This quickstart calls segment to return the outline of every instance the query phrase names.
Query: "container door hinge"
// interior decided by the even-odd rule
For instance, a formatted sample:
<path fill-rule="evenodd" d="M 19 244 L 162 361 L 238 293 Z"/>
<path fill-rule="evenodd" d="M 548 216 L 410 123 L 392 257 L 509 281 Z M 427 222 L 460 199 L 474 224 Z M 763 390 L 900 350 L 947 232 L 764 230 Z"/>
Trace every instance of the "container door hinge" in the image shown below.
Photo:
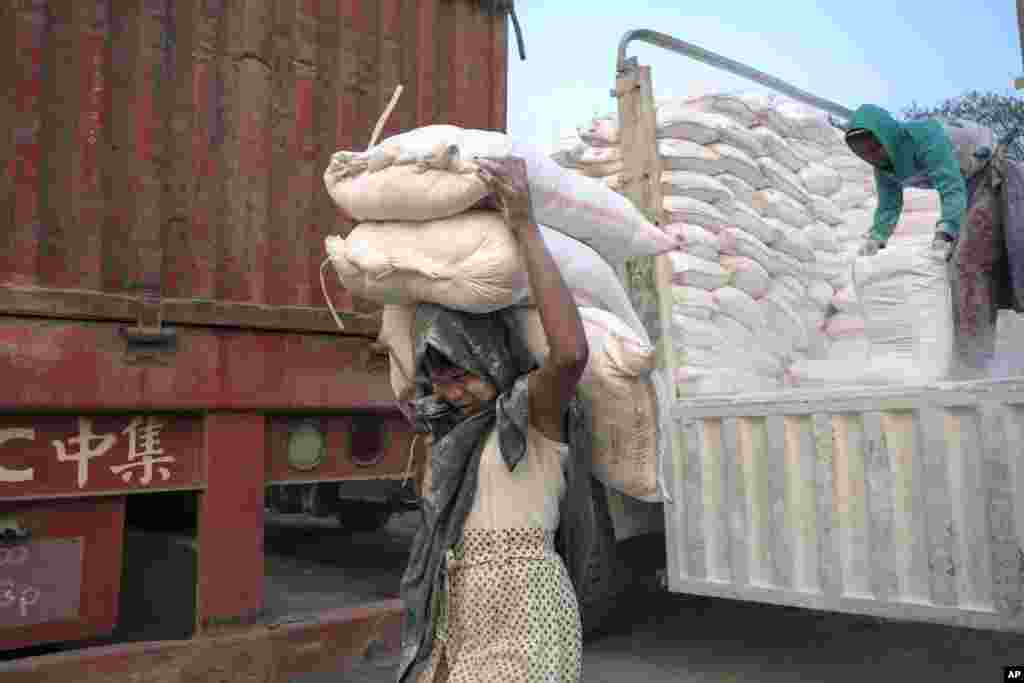
<path fill-rule="evenodd" d="M 138 317 L 135 325 L 122 328 L 121 332 L 127 342 L 127 352 L 139 356 L 150 356 L 160 353 L 177 351 L 177 337 L 175 328 L 163 326 L 163 308 L 160 295 L 152 292 L 145 292 L 139 300 Z"/>

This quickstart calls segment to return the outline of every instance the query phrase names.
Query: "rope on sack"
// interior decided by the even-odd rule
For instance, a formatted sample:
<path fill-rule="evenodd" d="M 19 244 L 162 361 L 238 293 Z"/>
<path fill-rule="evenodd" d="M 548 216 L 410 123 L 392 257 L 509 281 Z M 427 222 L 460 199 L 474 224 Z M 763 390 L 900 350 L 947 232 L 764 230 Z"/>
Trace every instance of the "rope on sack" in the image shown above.
<path fill-rule="evenodd" d="M 387 121 L 390 117 L 397 104 L 400 97 L 404 90 L 404 86 L 398 83 L 389 103 L 378 120 L 371 136 L 367 150 L 373 147 L 376 143 Z"/>
<path fill-rule="evenodd" d="M 387 121 L 395 108 L 404 89 L 404 85 L 398 84 L 387 106 L 378 120 L 376 125 L 372 133 L 367 150 L 373 147 L 376 143 Z M 330 255 L 322 261 L 319 270 L 319 275 L 322 293 L 327 304 L 332 317 L 340 330 L 344 331 L 345 327 L 334 306 L 331 298 L 327 290 L 324 274 L 324 270 L 330 260 Z"/>

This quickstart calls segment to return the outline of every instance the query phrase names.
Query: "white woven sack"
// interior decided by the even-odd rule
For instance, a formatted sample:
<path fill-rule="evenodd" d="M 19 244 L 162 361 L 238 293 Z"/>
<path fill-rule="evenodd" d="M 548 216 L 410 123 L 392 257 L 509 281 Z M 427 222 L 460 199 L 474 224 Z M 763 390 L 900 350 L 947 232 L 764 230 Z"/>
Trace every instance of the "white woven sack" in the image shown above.
<path fill-rule="evenodd" d="M 655 362 L 655 349 L 634 335 L 629 327 L 609 313 L 589 308 L 581 308 L 580 313 L 590 351 L 586 368 L 578 386 L 582 399 L 587 402 L 591 416 L 591 460 L 593 474 L 605 485 L 637 499 L 653 502 L 664 500 L 659 480 L 665 440 L 658 437 L 669 427 L 664 421 L 667 415 L 655 385 L 656 373 L 652 372 Z M 516 311 L 520 327 L 538 364 L 543 363 L 549 349 L 538 311 L 530 308 Z"/>
<path fill-rule="evenodd" d="M 727 187 L 732 193 L 736 202 L 739 202 L 750 206 L 752 203 L 753 196 L 756 191 L 755 188 L 743 179 L 728 173 L 722 173 L 714 178 Z"/>
<path fill-rule="evenodd" d="M 812 195 L 810 205 L 814 216 L 822 222 L 830 226 L 840 225 L 843 221 L 842 209 L 835 203 L 829 199 L 824 197 Z"/>
<path fill-rule="evenodd" d="M 568 171 L 530 145 L 520 143 L 501 133 L 441 125 L 424 127 L 385 140 L 364 154 L 343 152 L 336 154 L 324 175 L 329 194 L 342 209 L 357 220 L 428 220 L 457 215 L 478 204 L 490 191 L 477 174 L 475 156 L 517 156 L 525 159 L 536 220 L 589 244 L 611 262 L 618 263 L 629 257 L 658 254 L 673 248 L 673 242 L 626 199 L 597 180 Z M 439 157 L 447 159 L 445 168 L 423 161 Z"/>
<path fill-rule="evenodd" d="M 719 164 L 723 172 L 739 177 L 752 186 L 759 189 L 767 186 L 769 182 L 753 157 L 737 148 L 723 143 L 715 143 L 707 148 L 719 155 Z"/>
<path fill-rule="evenodd" d="M 837 172 L 824 164 L 812 163 L 799 172 L 799 177 L 807 191 L 811 194 L 828 197 L 840 191 L 842 184 L 842 179 Z"/>
<path fill-rule="evenodd" d="M 768 182 L 769 186 L 788 195 L 802 205 L 810 204 L 811 200 L 810 196 L 797 175 L 772 158 L 768 157 L 763 157 L 757 160 L 761 170 Z"/>
<path fill-rule="evenodd" d="M 815 258 L 814 250 L 810 242 L 801 230 L 787 225 L 780 224 L 780 237 L 772 244 L 772 248 L 789 255 L 803 262 L 813 262 Z"/>
<path fill-rule="evenodd" d="M 769 188 L 754 193 L 752 205 L 764 216 L 781 221 L 790 227 L 803 228 L 813 223 L 813 217 L 805 206 L 787 194 L 774 189 Z"/>
<path fill-rule="evenodd" d="M 673 223 L 686 223 L 700 226 L 714 233 L 720 232 L 728 222 L 726 216 L 713 205 L 690 197 L 669 195 L 663 198 L 663 207 L 667 215 L 667 219 Z"/>
<path fill-rule="evenodd" d="M 713 296 L 721 313 L 726 315 L 740 322 L 755 334 L 765 326 L 764 314 L 758 303 L 747 293 L 735 287 L 723 287 L 713 291 Z"/>
<path fill-rule="evenodd" d="M 719 255 L 717 238 L 714 233 L 700 226 L 686 223 L 670 223 L 664 227 L 666 233 L 676 239 L 679 245 L 679 249 L 694 256 L 709 261 L 716 261 Z"/>
<path fill-rule="evenodd" d="M 329 257 L 343 285 L 354 295 L 383 304 L 409 304 L 426 301 L 469 312 L 486 313 L 515 304 L 523 299 L 527 290 L 527 277 L 521 263 L 518 244 L 499 212 L 472 211 L 448 218 L 423 222 L 379 222 L 358 224 L 345 239 L 331 235 L 324 240 Z"/>
<path fill-rule="evenodd" d="M 732 226 L 740 229 L 748 233 L 767 245 L 774 243 L 780 237 L 780 226 L 765 219 L 756 208 L 740 203 L 734 203 L 729 216 Z"/>
<path fill-rule="evenodd" d="M 618 120 L 617 115 L 607 115 L 594 118 L 588 125 L 578 128 L 577 133 L 578 137 L 591 146 L 600 147 L 614 146 L 620 143 Z"/>
<path fill-rule="evenodd" d="M 729 276 L 717 261 L 709 261 L 678 251 L 672 251 L 668 255 L 673 271 L 673 284 L 688 286 L 711 290 L 724 286 L 728 282 Z"/>
<path fill-rule="evenodd" d="M 710 203 L 734 200 L 734 193 L 717 178 L 685 171 L 667 171 L 662 173 L 662 191 L 667 196 L 678 195 Z"/>
<path fill-rule="evenodd" d="M 770 128 L 759 126 L 750 130 L 760 142 L 767 156 L 783 166 L 793 173 L 797 173 L 807 165 L 808 161 L 796 152 L 784 138 Z"/>
<path fill-rule="evenodd" d="M 804 228 L 803 233 L 815 251 L 823 251 L 831 253 L 835 253 L 839 251 L 839 245 L 834 230 L 830 227 L 819 221 L 817 221 Z"/>
<path fill-rule="evenodd" d="M 678 285 L 672 285 L 671 290 L 674 312 L 689 318 L 708 320 L 718 311 L 718 305 L 710 290 L 697 287 Z"/>
<path fill-rule="evenodd" d="M 727 255 L 721 255 L 719 259 L 720 264 L 730 276 L 729 284 L 745 292 L 756 299 L 765 295 L 771 286 L 771 276 L 763 266 L 754 260 L 743 256 Z"/>

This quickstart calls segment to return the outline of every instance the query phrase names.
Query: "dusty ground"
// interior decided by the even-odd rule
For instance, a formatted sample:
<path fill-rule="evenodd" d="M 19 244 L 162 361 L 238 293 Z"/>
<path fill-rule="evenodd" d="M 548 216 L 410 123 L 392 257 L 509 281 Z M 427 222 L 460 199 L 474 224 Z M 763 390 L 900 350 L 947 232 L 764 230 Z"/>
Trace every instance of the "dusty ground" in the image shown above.
<path fill-rule="evenodd" d="M 973 683 L 1001 680 L 1001 666 L 1024 663 L 1024 637 L 927 625 L 901 623 L 706 598 L 671 595 L 656 589 L 655 582 L 638 577 L 636 587 L 626 599 L 613 629 L 585 644 L 585 683 L 640 681 L 647 683 L 732 683 L 742 681 L 765 683 L 852 683 L 902 681 Z M 268 525 L 268 574 L 268 593 L 275 595 L 272 607 L 280 611 L 297 611 L 395 596 L 408 542 L 414 530 L 413 516 L 394 519 L 382 533 L 346 536 L 323 521 L 318 529 L 301 520 L 279 520 Z M 393 661 L 369 661 L 344 680 L 366 683 L 385 683 L 393 680 Z M 337 675 L 311 675 L 296 679 L 293 683 L 339 683 Z M 644 565 L 656 564 L 657 557 L 634 557 Z M 655 552 L 651 546 L 640 551 L 648 555 Z"/>

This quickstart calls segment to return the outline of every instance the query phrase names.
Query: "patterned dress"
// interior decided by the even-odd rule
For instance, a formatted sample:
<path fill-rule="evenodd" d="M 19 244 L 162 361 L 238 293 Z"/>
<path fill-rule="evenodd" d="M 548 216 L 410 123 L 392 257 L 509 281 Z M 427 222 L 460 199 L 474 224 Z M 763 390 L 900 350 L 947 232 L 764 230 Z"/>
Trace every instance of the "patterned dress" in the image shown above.
<path fill-rule="evenodd" d="M 569 455 L 569 445 L 549 440 L 531 426 L 527 433 L 527 455 L 511 472 L 502 457 L 496 432 L 490 433 L 482 450 L 477 492 L 459 544 L 447 554 L 439 597 L 441 601 L 434 649 L 418 683 L 577 683 L 581 673 L 581 622 L 575 594 L 562 559 L 554 550 L 553 538 L 559 522 L 559 504 L 565 490 L 564 464 Z"/>

